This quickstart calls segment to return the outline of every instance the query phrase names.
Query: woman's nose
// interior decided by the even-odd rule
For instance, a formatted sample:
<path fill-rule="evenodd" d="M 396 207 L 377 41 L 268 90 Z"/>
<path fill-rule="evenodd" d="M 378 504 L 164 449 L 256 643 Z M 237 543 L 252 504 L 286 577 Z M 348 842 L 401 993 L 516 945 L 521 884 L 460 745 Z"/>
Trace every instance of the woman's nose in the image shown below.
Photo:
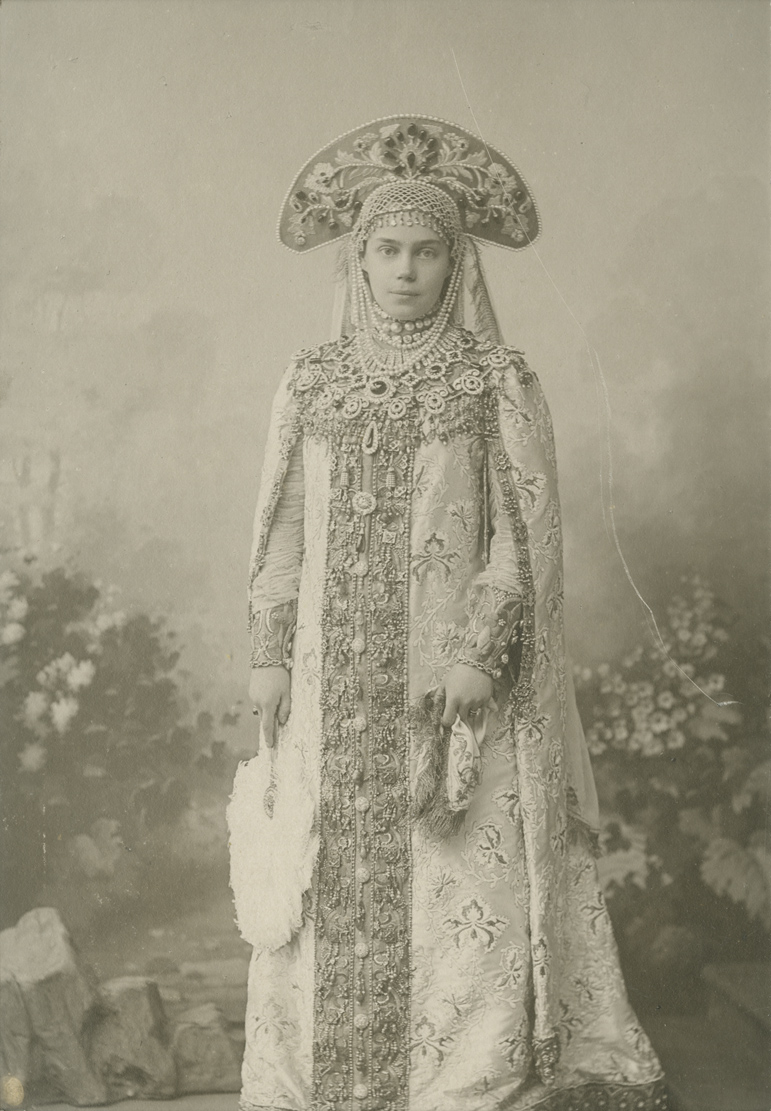
<path fill-rule="evenodd" d="M 414 260 L 411 255 L 406 252 L 400 256 L 397 276 L 403 280 L 414 280 L 415 276 L 415 269 Z"/>

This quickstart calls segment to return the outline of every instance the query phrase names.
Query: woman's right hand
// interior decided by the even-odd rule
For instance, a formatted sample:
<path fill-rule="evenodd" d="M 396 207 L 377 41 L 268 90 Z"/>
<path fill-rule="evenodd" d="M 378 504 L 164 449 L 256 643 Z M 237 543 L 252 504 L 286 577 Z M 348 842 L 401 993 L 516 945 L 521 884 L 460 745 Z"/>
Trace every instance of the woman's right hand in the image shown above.
<path fill-rule="evenodd" d="M 259 715 L 261 730 L 268 748 L 274 747 L 276 736 L 276 719 L 282 726 L 287 722 L 291 708 L 291 679 L 289 671 L 281 665 L 252 668 L 249 689 L 249 697 L 255 714 Z M 260 731 L 258 730 L 257 752 L 260 747 Z"/>

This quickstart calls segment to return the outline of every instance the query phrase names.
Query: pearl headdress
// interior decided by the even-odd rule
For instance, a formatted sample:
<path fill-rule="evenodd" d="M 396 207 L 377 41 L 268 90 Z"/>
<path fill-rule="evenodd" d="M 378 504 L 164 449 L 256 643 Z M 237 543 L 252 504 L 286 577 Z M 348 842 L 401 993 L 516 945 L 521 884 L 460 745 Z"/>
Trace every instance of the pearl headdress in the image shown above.
<path fill-rule="evenodd" d="M 463 277 L 478 337 L 495 342 L 502 342 L 475 241 L 487 241 L 516 251 L 528 247 L 540 234 L 540 217 L 527 183 L 511 160 L 468 130 L 432 116 L 387 116 L 342 135 L 311 158 L 294 179 L 282 207 L 278 227 L 279 239 L 293 251 L 304 252 L 343 238 L 333 329 L 333 337 L 354 331 L 363 367 L 369 374 L 414 369 L 441 353 L 450 323 L 463 321 Z M 438 307 L 420 321 L 402 323 L 383 318 L 361 268 L 361 250 L 369 235 L 378 227 L 412 224 L 430 227 L 450 245 L 453 269 Z"/>
<path fill-rule="evenodd" d="M 370 193 L 363 205 L 353 232 L 353 242 L 359 250 L 373 231 L 378 227 L 416 224 L 429 227 L 445 240 L 453 253 L 462 235 L 460 216 L 457 205 L 448 194 L 437 185 L 423 181 L 397 179 L 382 185 Z"/>
<path fill-rule="evenodd" d="M 363 206 L 352 236 L 350 258 L 351 318 L 356 331 L 356 341 L 363 367 L 368 373 L 403 372 L 437 355 L 456 303 L 461 282 L 465 244 L 456 203 L 436 186 L 425 182 L 398 181 L 381 186 L 370 194 Z M 367 239 L 378 227 L 426 226 L 447 242 L 454 264 L 439 305 L 420 321 L 400 322 L 384 323 L 385 314 L 375 302 L 361 264 L 361 258 Z"/>
<path fill-rule="evenodd" d="M 541 230 L 538 212 L 528 185 L 515 165 L 503 154 L 466 129 L 434 117 L 399 114 L 371 122 L 337 138 L 312 157 L 295 177 L 282 206 L 278 228 L 280 240 L 290 249 L 303 253 L 351 233 L 371 193 L 386 182 L 409 182 L 418 188 L 425 182 L 441 188 L 455 204 L 461 231 L 475 240 L 487 241 L 518 251 L 536 240 Z"/>

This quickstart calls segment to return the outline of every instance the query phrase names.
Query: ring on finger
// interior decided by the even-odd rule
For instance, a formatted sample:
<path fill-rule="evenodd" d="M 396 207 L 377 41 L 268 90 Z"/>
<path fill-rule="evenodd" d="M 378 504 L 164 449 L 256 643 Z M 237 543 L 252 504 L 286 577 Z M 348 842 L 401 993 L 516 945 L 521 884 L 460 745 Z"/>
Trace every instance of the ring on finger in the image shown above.
<path fill-rule="evenodd" d="M 256 707 L 252 707 L 252 714 L 255 715 L 259 715 L 260 713 L 260 709 Z"/>

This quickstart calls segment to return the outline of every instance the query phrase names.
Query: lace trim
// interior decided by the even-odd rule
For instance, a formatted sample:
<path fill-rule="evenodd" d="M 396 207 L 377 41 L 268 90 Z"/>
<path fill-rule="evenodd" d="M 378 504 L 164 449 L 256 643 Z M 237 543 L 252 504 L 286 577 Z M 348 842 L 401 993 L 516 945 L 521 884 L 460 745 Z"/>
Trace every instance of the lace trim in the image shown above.
<path fill-rule="evenodd" d="M 290 670 L 292 666 L 292 645 L 297 623 L 297 599 L 293 599 L 268 609 L 255 611 L 251 615 L 251 638 L 252 642 L 251 667 L 283 666 Z"/>

